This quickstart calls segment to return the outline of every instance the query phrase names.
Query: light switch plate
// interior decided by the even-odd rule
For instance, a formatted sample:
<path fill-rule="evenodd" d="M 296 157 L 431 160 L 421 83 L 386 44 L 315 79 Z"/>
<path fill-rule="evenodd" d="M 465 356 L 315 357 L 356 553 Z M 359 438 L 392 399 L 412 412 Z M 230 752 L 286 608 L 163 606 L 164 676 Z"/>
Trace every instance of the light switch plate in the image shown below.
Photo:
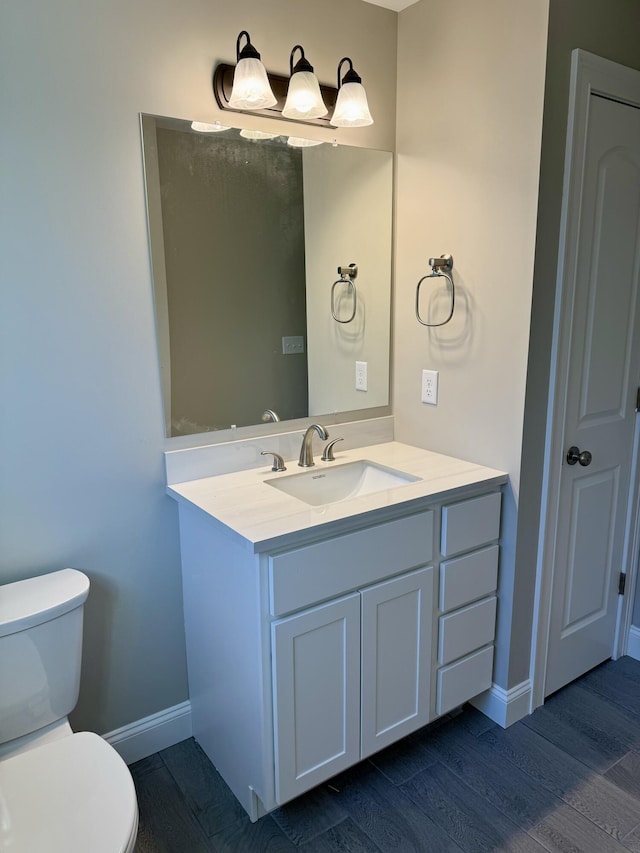
<path fill-rule="evenodd" d="M 282 336 L 282 350 L 283 354 L 295 354 L 304 353 L 304 336 Z"/>

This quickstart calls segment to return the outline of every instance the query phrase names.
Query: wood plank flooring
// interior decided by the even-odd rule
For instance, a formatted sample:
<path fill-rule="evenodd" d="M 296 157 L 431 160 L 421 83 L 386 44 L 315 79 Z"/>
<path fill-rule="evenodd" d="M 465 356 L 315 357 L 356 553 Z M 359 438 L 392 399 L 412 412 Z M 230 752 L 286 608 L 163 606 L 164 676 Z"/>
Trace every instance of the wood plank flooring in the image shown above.
<path fill-rule="evenodd" d="M 470 706 L 417 732 L 253 824 L 195 741 L 191 738 L 131 766 L 141 811 L 137 853 L 284 853 L 391 853 L 486 853 L 497 850 L 512 853 L 640 853 L 640 662 L 627 657 L 607 662 L 551 697 L 540 710 L 504 731 Z"/>

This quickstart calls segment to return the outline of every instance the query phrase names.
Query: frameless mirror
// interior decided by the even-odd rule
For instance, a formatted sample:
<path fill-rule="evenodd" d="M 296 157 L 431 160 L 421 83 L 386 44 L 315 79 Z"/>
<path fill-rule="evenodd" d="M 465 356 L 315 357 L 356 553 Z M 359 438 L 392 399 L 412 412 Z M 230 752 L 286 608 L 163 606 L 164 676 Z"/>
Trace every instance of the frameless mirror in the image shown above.
<path fill-rule="evenodd" d="M 237 130 L 198 132 L 188 121 L 145 115 L 141 116 L 149 230 L 167 436 L 176 436 L 257 424 L 277 416 L 281 421 L 385 407 L 389 401 L 389 359 L 393 166 L 391 153 L 333 144 L 296 147 L 291 138 L 247 139 Z"/>

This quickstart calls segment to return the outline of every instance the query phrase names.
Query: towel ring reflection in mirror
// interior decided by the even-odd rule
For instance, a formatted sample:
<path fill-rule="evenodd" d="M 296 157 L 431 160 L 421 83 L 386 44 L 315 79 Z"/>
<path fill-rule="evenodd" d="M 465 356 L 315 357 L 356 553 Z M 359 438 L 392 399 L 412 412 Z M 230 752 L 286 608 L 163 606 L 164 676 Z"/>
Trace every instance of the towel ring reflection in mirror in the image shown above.
<path fill-rule="evenodd" d="M 334 320 L 339 323 L 343 324 L 350 323 L 355 318 L 357 305 L 357 294 L 354 280 L 357 276 L 358 270 L 357 264 L 352 263 L 348 266 L 339 266 L 337 269 L 340 278 L 333 283 L 331 290 L 331 313 Z M 335 289 L 341 284 L 347 284 L 347 294 L 351 293 L 352 299 L 352 311 L 350 316 L 346 319 L 339 319 L 336 312 L 336 304 Z"/>
<path fill-rule="evenodd" d="M 420 279 L 416 287 L 415 310 L 416 319 L 424 326 L 431 327 L 437 327 L 445 325 L 452 319 L 455 305 L 455 288 L 451 273 L 453 266 L 453 257 L 449 254 L 444 254 L 437 258 L 429 258 L 429 264 L 432 269 L 431 273 L 424 276 Z M 430 323 L 423 320 L 420 314 L 419 302 L 420 298 L 420 289 L 423 282 L 427 279 L 442 277 L 446 278 L 449 283 L 451 291 L 450 311 L 446 319 L 441 322 L 435 323 Z"/>

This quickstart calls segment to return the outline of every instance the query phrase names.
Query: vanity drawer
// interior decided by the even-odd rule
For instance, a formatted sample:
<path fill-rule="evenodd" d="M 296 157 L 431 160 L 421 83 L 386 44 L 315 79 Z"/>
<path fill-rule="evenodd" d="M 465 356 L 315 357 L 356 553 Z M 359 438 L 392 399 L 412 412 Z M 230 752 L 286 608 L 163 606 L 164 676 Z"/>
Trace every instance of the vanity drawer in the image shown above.
<path fill-rule="evenodd" d="M 439 624 L 439 644 L 438 659 L 440 664 L 447 664 L 494 640 L 497 597 L 493 596 L 470 605 L 445 616 L 440 617 Z"/>
<path fill-rule="evenodd" d="M 439 605 L 442 612 L 453 610 L 492 593 L 497 589 L 499 547 L 495 545 L 442 563 L 440 567 L 440 598 Z"/>
<path fill-rule="evenodd" d="M 501 496 L 500 492 L 496 492 L 443 507 L 442 514 L 442 524 L 441 553 L 445 556 L 449 556 L 478 547 L 498 539 L 500 526 L 500 518 Z"/>
<path fill-rule="evenodd" d="M 493 667 L 493 644 L 477 651 L 465 658 L 439 670 L 437 677 L 437 694 L 436 711 L 438 715 L 444 714 L 491 687 Z"/>
<path fill-rule="evenodd" d="M 433 556 L 433 511 L 425 512 L 382 524 L 269 557 L 270 608 L 272 615 L 277 616 L 300 609 L 351 590 L 357 589 L 394 575 L 429 563 Z"/>

